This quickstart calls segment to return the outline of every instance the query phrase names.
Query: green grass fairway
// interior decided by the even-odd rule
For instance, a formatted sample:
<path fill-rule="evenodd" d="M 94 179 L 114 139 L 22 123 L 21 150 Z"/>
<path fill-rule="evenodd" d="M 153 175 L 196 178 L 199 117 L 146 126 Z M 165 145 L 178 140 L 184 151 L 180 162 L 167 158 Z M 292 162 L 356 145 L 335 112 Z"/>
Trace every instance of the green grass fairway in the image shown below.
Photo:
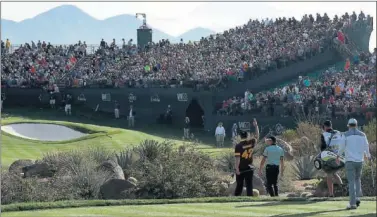
<path fill-rule="evenodd" d="M 151 139 L 161 141 L 165 140 L 164 138 L 136 131 L 109 127 L 105 127 L 94 125 L 61 121 L 51 121 L 31 119 L 16 117 L 9 117 L 2 120 L 2 125 L 13 123 L 25 122 L 44 123 L 55 123 L 65 125 L 70 125 L 76 127 L 84 128 L 95 131 L 99 131 L 100 132 L 76 140 L 61 142 L 45 142 L 29 140 L 9 135 L 2 132 L 1 139 L 1 159 L 3 167 L 7 167 L 16 160 L 21 159 L 30 159 L 34 160 L 42 157 L 46 152 L 67 150 L 80 148 L 99 147 L 104 147 L 113 150 L 119 150 L 139 144 L 142 140 Z M 197 146 L 197 148 L 209 153 L 215 155 L 224 151 L 224 149 L 217 149 L 209 145 L 202 144 Z M 183 144 L 183 141 L 177 140 L 170 140 L 177 144 Z"/>
<path fill-rule="evenodd" d="M 125 206 L 99 207 L 74 208 L 62 209 L 56 209 L 36 211 L 10 212 L 2 213 L 2 217 L 80 217 L 84 216 L 99 217 L 148 217 L 150 216 L 157 217 L 246 217 L 255 216 L 260 217 L 264 216 L 285 217 L 313 217 L 317 216 L 346 217 L 346 216 L 371 217 L 376 216 L 376 201 L 371 201 L 363 202 L 359 209 L 350 211 L 345 210 L 346 201 L 331 201 L 317 202 L 311 201 L 309 202 L 250 202 L 228 203 L 209 203 L 187 204 L 153 205 Z"/>

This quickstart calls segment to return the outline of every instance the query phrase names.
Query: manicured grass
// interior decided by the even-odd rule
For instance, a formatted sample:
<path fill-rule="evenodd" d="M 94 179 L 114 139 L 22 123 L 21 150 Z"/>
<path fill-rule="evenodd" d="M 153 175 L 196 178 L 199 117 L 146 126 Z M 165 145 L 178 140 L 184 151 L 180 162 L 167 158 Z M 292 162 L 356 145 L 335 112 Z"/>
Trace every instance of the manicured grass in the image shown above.
<path fill-rule="evenodd" d="M 76 128 L 86 129 L 90 131 L 94 131 L 94 133 L 84 137 L 70 141 L 58 142 L 47 142 L 35 141 L 13 136 L 2 132 L 1 139 L 1 160 L 3 167 L 7 167 L 16 160 L 21 159 L 29 159 L 33 160 L 41 158 L 45 153 L 53 151 L 62 151 L 80 148 L 99 147 L 104 147 L 113 150 L 119 150 L 137 145 L 143 140 L 150 139 L 161 141 L 165 140 L 164 138 L 147 134 L 137 131 L 123 129 L 86 124 L 61 121 L 48 121 L 44 120 L 28 119 L 24 117 L 11 117 L 2 119 L 2 125 L 14 123 L 23 123 L 27 122 L 38 123 L 54 123 Z M 224 151 L 224 149 L 217 149 L 212 146 L 203 144 L 200 144 L 196 147 L 212 155 L 215 155 Z M 183 141 L 177 140 L 172 140 L 170 141 L 178 145 L 183 144 Z"/>
<path fill-rule="evenodd" d="M 37 211 L 9 212 L 2 213 L 2 217 L 46 217 L 89 216 L 124 217 L 147 217 L 151 216 L 156 217 L 224 217 L 244 216 L 246 217 L 255 216 L 283 216 L 287 217 L 320 216 L 329 216 L 333 217 L 340 216 L 344 217 L 348 216 L 371 217 L 376 215 L 376 201 L 363 202 L 359 209 L 350 211 L 345 210 L 346 201 L 333 201 L 319 202 L 311 201 L 301 202 L 297 201 L 293 202 L 269 201 L 271 202 L 239 202 L 233 203 L 206 203 L 184 204 L 154 205 L 139 205 L 104 207 L 76 208 L 43 210 Z"/>
<path fill-rule="evenodd" d="M 195 198 L 173 199 L 136 199 L 132 200 L 128 199 L 124 200 L 72 200 L 66 201 L 44 202 L 15 203 L 6 205 L 2 205 L 2 212 L 19 211 L 39 210 L 44 209 L 78 208 L 87 207 L 110 206 L 119 206 L 150 205 L 177 204 L 208 203 L 224 203 L 247 202 L 311 202 L 309 203 L 328 201 L 328 202 L 339 201 L 346 201 L 349 199 L 345 197 L 329 198 L 308 198 L 298 197 L 294 198 L 282 197 L 272 197 L 262 196 L 260 197 L 217 197 Z M 363 197 L 362 200 L 365 201 L 376 201 L 376 197 Z"/>

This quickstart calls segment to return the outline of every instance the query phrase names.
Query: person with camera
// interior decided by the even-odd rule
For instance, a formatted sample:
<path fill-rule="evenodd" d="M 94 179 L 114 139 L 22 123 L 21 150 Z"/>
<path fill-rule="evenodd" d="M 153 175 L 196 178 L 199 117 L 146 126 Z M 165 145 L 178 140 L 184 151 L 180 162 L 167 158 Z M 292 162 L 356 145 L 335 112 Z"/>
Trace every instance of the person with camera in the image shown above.
<path fill-rule="evenodd" d="M 253 150 L 256 146 L 259 135 L 259 129 L 256 121 L 254 118 L 253 123 L 255 130 L 255 134 L 256 132 L 255 138 L 248 139 L 248 134 L 246 131 L 242 131 L 239 133 L 241 140 L 235 147 L 235 160 L 236 182 L 236 186 L 234 196 L 241 196 L 243 190 L 244 182 L 246 185 L 247 196 L 253 196 L 253 184 L 252 182 L 254 173 L 253 158 Z"/>

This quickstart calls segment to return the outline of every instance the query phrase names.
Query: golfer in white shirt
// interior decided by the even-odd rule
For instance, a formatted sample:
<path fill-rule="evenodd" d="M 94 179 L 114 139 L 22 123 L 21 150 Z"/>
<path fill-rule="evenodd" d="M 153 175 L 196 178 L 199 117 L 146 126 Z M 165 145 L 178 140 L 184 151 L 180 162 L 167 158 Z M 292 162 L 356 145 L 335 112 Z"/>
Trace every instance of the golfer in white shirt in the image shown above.
<path fill-rule="evenodd" d="M 339 149 L 337 161 L 339 164 L 339 157 L 345 152 L 345 166 L 349 188 L 349 193 L 350 203 L 347 207 L 347 209 L 356 209 L 360 204 L 360 197 L 362 196 L 361 183 L 361 176 L 364 159 L 369 160 L 371 156 L 369 149 L 369 144 L 366 136 L 364 133 L 357 129 L 357 119 L 350 119 L 348 122 L 348 126 L 349 130 L 344 133 L 345 141 L 340 147 Z"/>
<path fill-rule="evenodd" d="M 220 122 L 217 127 L 215 131 L 216 142 L 216 146 L 219 147 L 223 147 L 224 143 L 225 133 L 225 128 L 224 128 L 222 123 Z"/>

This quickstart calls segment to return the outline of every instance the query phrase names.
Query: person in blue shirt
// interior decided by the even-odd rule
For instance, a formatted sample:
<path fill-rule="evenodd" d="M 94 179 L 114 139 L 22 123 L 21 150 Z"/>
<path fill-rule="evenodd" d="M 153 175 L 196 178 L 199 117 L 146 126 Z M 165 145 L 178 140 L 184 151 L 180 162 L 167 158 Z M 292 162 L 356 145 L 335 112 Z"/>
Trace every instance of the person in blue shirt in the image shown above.
<path fill-rule="evenodd" d="M 267 161 L 266 168 L 267 190 L 269 193 L 271 197 L 277 197 L 278 195 L 278 181 L 279 171 L 282 177 L 284 170 L 284 150 L 280 147 L 276 145 L 276 138 L 273 136 L 269 136 L 271 137 L 267 137 L 265 141 L 268 145 L 265 149 L 263 153 L 263 158 L 260 165 L 259 172 L 260 177 L 262 174 L 262 168 L 263 168 L 266 161 Z M 280 170 L 279 168 L 280 165 Z"/>

